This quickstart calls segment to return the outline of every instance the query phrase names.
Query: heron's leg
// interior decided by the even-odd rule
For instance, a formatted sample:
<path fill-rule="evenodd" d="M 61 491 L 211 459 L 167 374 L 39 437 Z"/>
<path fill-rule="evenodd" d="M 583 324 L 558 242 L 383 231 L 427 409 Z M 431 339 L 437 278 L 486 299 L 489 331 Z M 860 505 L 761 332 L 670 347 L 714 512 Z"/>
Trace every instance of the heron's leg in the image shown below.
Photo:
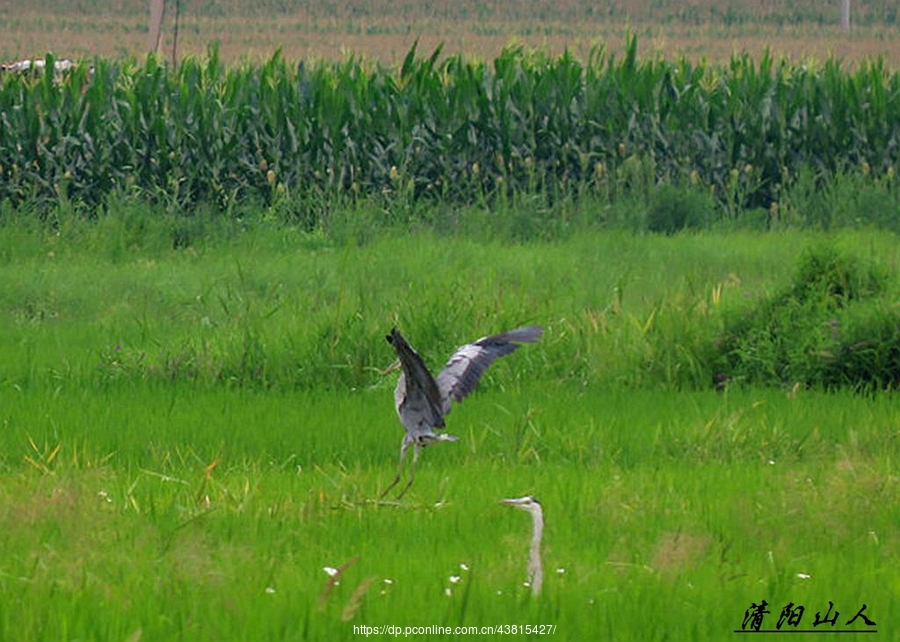
<path fill-rule="evenodd" d="M 420 451 L 420 446 L 416 443 L 414 446 L 413 458 L 410 467 L 409 479 L 408 479 L 407 483 L 397 496 L 397 500 L 401 498 L 413 483 Z"/>
<path fill-rule="evenodd" d="M 396 475 L 394 479 L 382 493 L 379 497 L 379 499 L 384 498 L 391 489 L 400 481 L 405 457 L 409 444 L 404 437 L 401 447 L 398 467 Z"/>

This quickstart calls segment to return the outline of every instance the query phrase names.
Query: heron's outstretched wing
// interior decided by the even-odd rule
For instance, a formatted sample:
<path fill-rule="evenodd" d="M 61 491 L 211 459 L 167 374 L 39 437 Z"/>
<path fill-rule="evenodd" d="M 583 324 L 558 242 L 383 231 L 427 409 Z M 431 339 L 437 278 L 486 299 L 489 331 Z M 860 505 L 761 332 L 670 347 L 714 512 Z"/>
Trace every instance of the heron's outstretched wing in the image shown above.
<path fill-rule="evenodd" d="M 387 338 L 397 353 L 404 373 L 399 380 L 395 392 L 395 402 L 399 413 L 406 424 L 404 415 L 412 412 L 431 426 L 444 426 L 440 411 L 442 404 L 442 398 L 437 384 L 420 356 L 395 327 Z M 405 406 L 406 412 L 402 412 Z"/>
<path fill-rule="evenodd" d="M 473 391 L 485 370 L 498 358 L 512 353 L 523 343 L 536 343 L 543 334 L 542 326 L 526 326 L 498 334 L 485 337 L 459 348 L 450 358 L 445 366 L 436 378 L 437 385 L 442 401 L 442 410 L 445 415 L 450 411 L 451 400 L 459 402 Z"/>

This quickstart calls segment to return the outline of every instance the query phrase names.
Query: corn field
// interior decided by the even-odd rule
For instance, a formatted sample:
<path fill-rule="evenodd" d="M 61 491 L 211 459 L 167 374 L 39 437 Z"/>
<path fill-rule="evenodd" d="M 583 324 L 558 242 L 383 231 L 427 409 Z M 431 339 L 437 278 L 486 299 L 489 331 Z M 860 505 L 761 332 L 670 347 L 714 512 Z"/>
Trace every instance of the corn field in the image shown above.
<path fill-rule="evenodd" d="M 124 194 L 182 209 L 210 204 L 225 211 L 243 199 L 270 205 L 279 201 L 297 203 L 314 226 L 317 208 L 338 199 L 348 202 L 377 199 L 458 204 L 488 202 L 517 193 L 539 194 L 549 200 L 594 193 L 611 200 L 639 179 L 651 184 L 685 181 L 707 186 L 716 198 L 741 208 L 770 206 L 802 169 L 824 182 L 839 171 L 892 177 L 900 151 L 900 77 L 875 59 L 848 71 L 836 60 L 805 64 L 736 54 L 727 65 L 639 58 L 633 36 L 620 57 L 596 47 L 586 61 L 511 47 L 489 63 L 412 49 L 397 69 L 351 57 L 339 62 L 293 63 L 277 54 L 262 64 L 223 65 L 215 52 L 171 66 L 152 56 L 143 61 L 98 59 L 63 76 L 6 74 L 0 78 L 0 201 L 12 204 L 70 202 L 100 207 L 111 194 Z"/>

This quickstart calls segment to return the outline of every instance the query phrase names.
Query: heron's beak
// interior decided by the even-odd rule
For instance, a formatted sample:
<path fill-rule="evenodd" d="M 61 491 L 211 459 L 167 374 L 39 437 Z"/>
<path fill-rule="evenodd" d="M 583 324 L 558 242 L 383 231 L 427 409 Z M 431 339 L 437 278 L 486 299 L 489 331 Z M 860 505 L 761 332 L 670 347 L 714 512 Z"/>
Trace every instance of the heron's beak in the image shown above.
<path fill-rule="evenodd" d="M 525 497 L 521 498 L 512 498 L 502 499 L 497 502 L 504 505 L 515 506 L 520 506 L 524 505 L 529 498 Z"/>
<path fill-rule="evenodd" d="M 380 371 L 380 374 L 385 375 L 389 374 L 394 371 L 401 367 L 401 361 L 398 359 L 391 364 L 386 368 Z"/>

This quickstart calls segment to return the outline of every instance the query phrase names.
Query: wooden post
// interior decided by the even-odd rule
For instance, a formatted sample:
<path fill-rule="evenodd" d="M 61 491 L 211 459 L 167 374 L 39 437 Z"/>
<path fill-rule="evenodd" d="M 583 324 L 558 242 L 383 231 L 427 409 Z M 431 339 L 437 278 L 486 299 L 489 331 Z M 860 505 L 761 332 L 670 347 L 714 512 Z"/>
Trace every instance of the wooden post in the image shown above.
<path fill-rule="evenodd" d="M 181 0 L 175 0 L 175 12 L 172 47 L 172 64 L 174 67 L 177 63 L 177 52 L 178 34 Z"/>
<path fill-rule="evenodd" d="M 841 0 L 842 5 L 841 8 L 841 26 L 843 30 L 850 30 L 850 22 L 851 0 Z"/>
<path fill-rule="evenodd" d="M 150 0 L 150 10 L 148 48 L 150 53 L 158 54 L 160 49 L 162 25 L 164 14 L 165 0 Z"/>

